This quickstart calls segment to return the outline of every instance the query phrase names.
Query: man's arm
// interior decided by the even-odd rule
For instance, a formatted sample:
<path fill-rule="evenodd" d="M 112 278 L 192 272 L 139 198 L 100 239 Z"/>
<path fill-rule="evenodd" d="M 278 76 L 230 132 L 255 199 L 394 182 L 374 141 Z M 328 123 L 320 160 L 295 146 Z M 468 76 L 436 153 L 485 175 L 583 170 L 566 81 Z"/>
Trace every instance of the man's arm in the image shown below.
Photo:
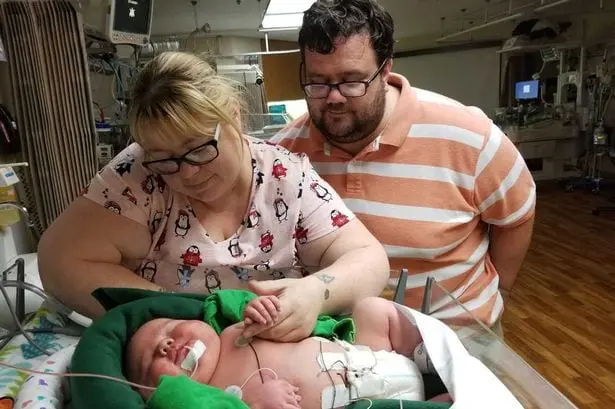
<path fill-rule="evenodd" d="M 531 241 L 534 223 L 534 215 L 531 218 L 518 226 L 508 227 L 490 226 L 490 244 L 489 255 L 499 275 L 499 286 L 506 298 L 512 289 L 525 257 Z"/>
<path fill-rule="evenodd" d="M 483 222 L 490 226 L 490 241 L 489 256 L 498 274 L 500 291 L 506 300 L 513 286 L 530 244 L 534 221 L 536 194 L 536 187 L 531 174 L 521 154 L 512 142 L 500 129 L 493 125 L 477 160 L 474 202 Z"/>

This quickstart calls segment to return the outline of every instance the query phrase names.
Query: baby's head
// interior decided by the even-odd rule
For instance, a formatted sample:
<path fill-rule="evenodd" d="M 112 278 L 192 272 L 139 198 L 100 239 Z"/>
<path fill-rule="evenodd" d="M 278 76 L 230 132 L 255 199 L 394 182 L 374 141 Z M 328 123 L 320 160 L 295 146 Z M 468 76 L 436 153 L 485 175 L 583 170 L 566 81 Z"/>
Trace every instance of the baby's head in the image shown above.
<path fill-rule="evenodd" d="M 192 377 L 195 381 L 205 384 L 209 382 L 217 366 L 220 350 L 220 340 L 215 331 L 208 325 L 201 321 L 192 320 L 188 321 L 159 318 L 148 322 L 135 333 L 131 339 L 126 350 L 126 368 L 128 380 L 142 385 L 156 387 L 160 377 L 164 375 L 174 376 L 185 374 Z M 196 365 L 185 365 L 182 369 L 182 364 L 197 341 L 205 345 L 205 351 L 198 360 Z M 150 397 L 148 392 L 140 389 L 139 393 L 145 398 Z"/>

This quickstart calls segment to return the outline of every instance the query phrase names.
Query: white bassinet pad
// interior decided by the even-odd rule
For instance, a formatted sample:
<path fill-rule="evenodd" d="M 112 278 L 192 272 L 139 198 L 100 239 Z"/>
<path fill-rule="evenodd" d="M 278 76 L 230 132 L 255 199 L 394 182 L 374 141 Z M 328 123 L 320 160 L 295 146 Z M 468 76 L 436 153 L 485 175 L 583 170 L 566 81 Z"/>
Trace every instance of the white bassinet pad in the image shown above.
<path fill-rule="evenodd" d="M 454 401 L 452 409 L 522 409 L 524 408 L 508 389 L 482 362 L 470 355 L 452 329 L 441 321 L 399 304 L 394 305 L 418 328 L 422 336 L 424 345 L 434 367 Z"/>
<path fill-rule="evenodd" d="M 63 409 L 65 401 L 67 397 L 65 393 L 69 389 L 65 378 L 56 376 L 32 375 L 26 381 L 23 385 L 15 401 L 15 408 L 24 409 Z M 41 365 L 34 370 L 43 372 L 67 372 L 76 346 L 74 344 L 55 353 L 43 361 Z"/>

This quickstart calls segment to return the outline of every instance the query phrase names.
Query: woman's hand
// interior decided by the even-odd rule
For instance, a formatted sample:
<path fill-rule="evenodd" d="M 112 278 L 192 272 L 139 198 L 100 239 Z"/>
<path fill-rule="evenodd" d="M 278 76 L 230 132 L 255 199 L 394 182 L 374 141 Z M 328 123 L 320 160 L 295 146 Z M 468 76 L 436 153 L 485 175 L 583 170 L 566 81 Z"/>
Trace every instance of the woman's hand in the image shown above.
<path fill-rule="evenodd" d="M 260 297 L 275 296 L 279 299 L 279 314 L 274 324 L 267 323 L 263 324 L 256 321 L 246 325 L 242 335 L 247 338 L 258 335 L 260 338 L 264 338 L 279 342 L 296 342 L 309 336 L 313 331 L 316 322 L 321 312 L 324 300 L 324 290 L 321 283 L 312 276 L 300 279 L 285 279 L 257 282 L 252 280 L 249 284 L 249 289 Z"/>
<path fill-rule="evenodd" d="M 254 385 L 246 389 L 246 395 L 243 399 L 251 409 L 300 409 L 300 404 L 301 398 L 299 394 L 299 388 L 282 379 L 275 380 L 267 380 L 262 384 Z"/>

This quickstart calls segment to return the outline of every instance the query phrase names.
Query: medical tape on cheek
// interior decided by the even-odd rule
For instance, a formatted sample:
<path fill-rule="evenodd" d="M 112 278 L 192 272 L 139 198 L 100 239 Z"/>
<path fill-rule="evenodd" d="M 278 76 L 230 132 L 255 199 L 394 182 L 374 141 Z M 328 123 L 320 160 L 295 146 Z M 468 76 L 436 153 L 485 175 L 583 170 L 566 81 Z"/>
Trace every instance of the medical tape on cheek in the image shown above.
<path fill-rule="evenodd" d="M 205 344 L 199 340 L 196 340 L 193 346 L 189 348 L 189 352 L 181 363 L 180 367 L 184 370 L 189 371 L 194 371 L 200 358 L 201 358 L 206 350 Z"/>

